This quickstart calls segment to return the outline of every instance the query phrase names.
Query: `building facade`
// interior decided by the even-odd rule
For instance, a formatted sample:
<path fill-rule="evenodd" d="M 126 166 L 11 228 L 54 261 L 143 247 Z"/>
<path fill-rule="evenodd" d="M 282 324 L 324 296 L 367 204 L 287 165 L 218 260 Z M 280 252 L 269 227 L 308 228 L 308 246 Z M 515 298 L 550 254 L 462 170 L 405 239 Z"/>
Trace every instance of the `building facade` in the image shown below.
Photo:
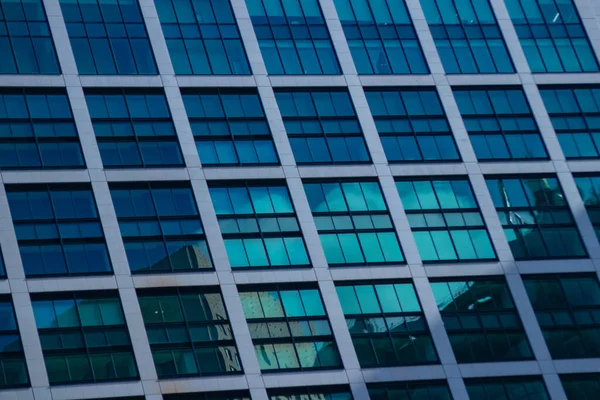
<path fill-rule="evenodd" d="M 600 396 L 600 2 L 591 0 L 0 0 L 0 400 L 144 399 L 149 400 L 398 400 L 591 400 Z"/>

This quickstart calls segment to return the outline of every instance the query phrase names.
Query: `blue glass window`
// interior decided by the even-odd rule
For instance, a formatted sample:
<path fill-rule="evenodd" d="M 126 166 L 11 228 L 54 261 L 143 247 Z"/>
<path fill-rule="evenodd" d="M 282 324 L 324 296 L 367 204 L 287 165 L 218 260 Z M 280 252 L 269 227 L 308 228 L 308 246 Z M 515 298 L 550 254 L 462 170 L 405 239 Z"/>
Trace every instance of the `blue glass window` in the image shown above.
<path fill-rule="evenodd" d="M 348 266 L 393 264 L 404 263 L 404 258 L 384 199 L 378 183 L 365 181 L 357 182 L 342 181 L 318 182 L 307 181 L 303 184 L 321 241 L 327 261 L 330 266 Z"/>
<path fill-rule="evenodd" d="M 422 6 L 444 68 L 447 74 L 455 74 L 514 73 L 514 68 L 499 27 L 492 9 L 489 0 L 421 0 Z"/>
<path fill-rule="evenodd" d="M 2 278 L 6 277 L 6 272 L 4 264 L 3 256 L 1 250 L 0 252 L 0 278 Z"/>
<path fill-rule="evenodd" d="M 479 160 L 485 161 L 546 159 L 548 156 L 535 120 L 522 89 L 454 89 L 454 95 L 456 100 L 476 155 Z"/>
<path fill-rule="evenodd" d="M 379 282 L 375 284 L 369 283 L 351 283 L 337 284 L 336 288 L 361 368 L 402 366 L 437 363 L 438 357 L 427 324 L 412 283 L 392 282 Z"/>
<path fill-rule="evenodd" d="M 352 400 L 353 398 L 349 386 L 339 386 L 329 385 L 327 386 L 321 386 L 296 388 L 268 389 L 268 395 L 270 400 L 297 400 L 301 399 L 330 400 Z"/>
<path fill-rule="evenodd" d="M 564 86 L 560 88 L 540 88 L 540 92 L 543 99 L 564 154 L 567 159 L 584 159 L 600 157 L 600 87 L 574 87 Z"/>
<path fill-rule="evenodd" d="M 586 256 L 586 252 L 576 225 L 557 178 L 550 176 L 538 176 L 525 177 L 488 177 L 486 182 L 514 257 L 518 260 L 569 258 L 580 258 Z"/>
<path fill-rule="evenodd" d="M 368 89 L 365 93 L 372 114 L 387 158 L 390 163 L 417 162 L 459 161 L 460 157 L 449 125 L 438 95 L 435 89 L 416 90 L 412 89 L 400 89 L 372 90 Z"/>
<path fill-rule="evenodd" d="M 4 295 L 0 297 L 0 389 L 14 388 L 29 385 L 29 379 L 23 349 L 16 317 L 10 296 Z"/>
<path fill-rule="evenodd" d="M 533 356 L 528 340 L 507 285 L 503 278 L 476 278 L 468 280 L 434 281 L 431 285 L 437 305 L 442 316 L 443 323 L 449 337 L 456 359 L 460 363 L 499 362 L 519 360 L 532 360 Z"/>
<path fill-rule="evenodd" d="M 221 294 L 217 288 L 193 288 L 138 290 L 138 298 L 148 338 L 159 379 L 180 377 L 222 375 L 241 372 L 241 364 Z"/>
<path fill-rule="evenodd" d="M 59 74 L 60 70 L 45 11 L 41 0 L 23 0 L 19 1 L 0 0 L 0 55 L 0 74 Z"/>
<path fill-rule="evenodd" d="M 154 91 L 129 89 L 105 90 L 85 90 L 86 98 L 103 163 L 106 168 L 159 167 L 168 167 L 183 166 L 183 159 L 166 99 L 161 91 Z"/>
<path fill-rule="evenodd" d="M 600 176 L 596 175 L 592 176 L 586 175 L 588 176 L 576 176 L 575 181 L 586 208 L 589 217 L 592 223 L 597 236 L 600 240 Z"/>
<path fill-rule="evenodd" d="M 84 161 L 77 132 L 68 98 L 64 90 L 32 89 L 0 89 L 0 169 L 37 169 L 84 168 Z"/>
<path fill-rule="evenodd" d="M 126 75 L 157 75 L 157 69 L 147 32 L 137 0 L 60 0 L 61 7 L 67 28 L 79 73 L 83 75 L 113 75 L 117 74 Z"/>
<path fill-rule="evenodd" d="M 113 381 L 138 380 L 138 373 L 134 358 L 131 341 L 117 291 L 89 291 L 87 292 L 75 292 L 38 294 L 32 295 L 32 305 L 41 344 L 50 385 L 75 384 Z"/>
<path fill-rule="evenodd" d="M 370 156 L 367 150 L 363 134 L 348 92 L 340 90 L 323 90 L 315 89 L 300 91 L 277 91 L 275 94 L 296 162 L 300 164 L 328 164 L 351 163 L 370 163 Z"/>
<path fill-rule="evenodd" d="M 228 0 L 206 0 L 200 1 L 182 0 L 154 0 L 174 69 L 176 74 L 217 75 L 250 74 L 250 70 L 234 15 Z"/>
<path fill-rule="evenodd" d="M 600 357 L 600 283 L 595 275 L 584 275 L 532 276 L 524 279 L 525 286 L 552 358 L 557 359 L 592 358 Z"/>
<path fill-rule="evenodd" d="M 465 383 L 470 400 L 521 400 L 525 399 L 530 400 L 550 400 L 545 386 L 541 376 L 521 377 L 510 377 L 483 379 L 466 379 Z"/>
<path fill-rule="evenodd" d="M 394 382 L 372 383 L 367 384 L 370 400 L 395 400 L 404 399 L 427 400 L 453 400 L 446 381 L 422 381 L 420 382 Z"/>
<path fill-rule="evenodd" d="M 187 272 L 214 268 L 211 259 L 199 214 L 189 183 L 171 181 L 163 183 L 156 182 L 146 183 L 122 183 L 110 185 L 111 194 L 132 273 L 175 272 Z"/>
<path fill-rule="evenodd" d="M 404 1 L 388 0 L 369 1 L 365 0 L 335 0 L 337 11 L 356 67 L 359 74 L 427 74 L 429 70 L 423 54 L 409 14 Z"/>
<path fill-rule="evenodd" d="M 586 72 L 598 72 L 598 64 L 573 0 L 505 0 L 508 11 L 521 43 L 531 71 L 537 73 Z"/>
<path fill-rule="evenodd" d="M 196 146 L 203 166 L 212 166 L 229 165 L 233 166 L 272 165 L 278 165 L 279 161 L 270 130 L 258 93 L 254 90 L 236 90 L 218 89 L 216 90 L 187 90 L 182 93 L 184 103 L 191 125 L 192 131 L 196 140 Z"/>
<path fill-rule="evenodd" d="M 272 75 L 318 75 L 322 74 L 333 75 L 341 74 L 340 68 L 318 0 L 246 0 L 249 12 L 268 73 Z"/>
<path fill-rule="evenodd" d="M 273 181 L 269 182 L 248 182 L 235 182 L 227 184 L 210 185 L 210 192 L 229 259 L 232 268 L 255 268 L 306 267 L 311 265 L 297 218 L 285 183 Z"/>
<path fill-rule="evenodd" d="M 568 400 L 592 400 L 596 399 L 600 390 L 600 374 L 569 374 L 560 376 Z"/>
<path fill-rule="evenodd" d="M 44 276 L 108 274 L 112 271 L 104 236 L 93 193 L 89 184 L 71 184 L 67 185 L 53 184 L 49 185 L 7 185 L 7 195 L 26 277 Z"/>
<path fill-rule="evenodd" d="M 163 394 L 164 400 L 251 400 L 250 393 L 247 391 L 221 391 L 217 392 L 212 392 L 171 394 Z"/>
<path fill-rule="evenodd" d="M 476 200 L 468 180 L 464 179 L 448 179 L 444 180 L 424 180 L 398 181 L 396 184 L 423 262 L 455 262 L 485 260 L 496 260 L 496 255 Z"/>
<path fill-rule="evenodd" d="M 340 357 L 323 304 L 319 290 L 311 284 L 277 284 L 275 285 L 243 286 L 238 287 L 243 309 L 248 325 L 261 371 L 267 372 L 342 368 Z"/>

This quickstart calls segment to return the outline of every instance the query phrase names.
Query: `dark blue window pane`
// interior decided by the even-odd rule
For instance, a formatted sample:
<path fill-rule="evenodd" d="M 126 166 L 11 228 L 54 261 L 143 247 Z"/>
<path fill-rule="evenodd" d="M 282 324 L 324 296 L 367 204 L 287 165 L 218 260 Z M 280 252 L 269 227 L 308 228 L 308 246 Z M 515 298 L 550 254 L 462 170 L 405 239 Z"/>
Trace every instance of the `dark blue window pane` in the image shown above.
<path fill-rule="evenodd" d="M 484 161 L 546 159 L 548 156 L 536 123 L 523 91 L 519 89 L 496 89 L 492 90 L 480 89 L 473 90 L 457 89 L 454 92 L 455 97 L 478 159 Z"/>
<path fill-rule="evenodd" d="M 183 99 L 190 121 L 193 133 L 196 139 L 196 146 L 202 163 L 207 166 L 216 165 L 273 165 L 279 162 L 270 131 L 259 96 L 256 91 L 206 90 L 201 91 L 191 90 L 183 92 Z"/>
<path fill-rule="evenodd" d="M 376 400 L 417 399 L 422 400 L 451 400 L 452 398 L 447 383 L 443 381 L 429 381 L 427 382 L 396 382 L 374 383 L 367 384 L 367 388 L 371 399 Z"/>
<path fill-rule="evenodd" d="M 320 7 L 317 0 L 305 0 L 301 2 L 294 0 L 246 0 L 249 12 L 268 73 L 272 75 L 290 74 L 295 75 L 318 75 L 322 74 L 335 75 L 342 74 L 333 47 Z"/>
<path fill-rule="evenodd" d="M 597 61 L 575 6 L 572 0 L 549 0 L 542 3 L 536 0 L 505 0 L 508 10 L 532 72 L 537 73 L 586 72 L 595 72 L 599 71 Z"/>
<path fill-rule="evenodd" d="M 487 379 L 466 379 L 465 383 L 470 400 L 486 400 L 491 398 L 501 400 L 516 400 L 525 396 L 532 400 L 550 400 L 542 377 L 522 377 L 517 378 L 508 376 L 510 377 Z"/>
<path fill-rule="evenodd" d="M 110 273 L 112 269 L 95 202 L 89 186 L 34 185 L 36 186 L 7 186 L 7 193 L 26 276 L 53 275 L 85 275 Z"/>
<path fill-rule="evenodd" d="M 600 391 L 600 374 L 569 374 L 567 375 L 561 375 L 561 380 L 567 396 L 567 400 L 588 399 L 593 399 Z"/>
<path fill-rule="evenodd" d="M 86 90 L 86 98 L 104 166 L 108 168 L 115 167 L 170 167 L 183 166 L 182 154 L 180 150 L 171 116 L 163 93 L 155 91 L 125 89 L 123 90 Z"/>
<path fill-rule="evenodd" d="M 503 73 L 514 73 L 514 68 L 490 4 L 488 0 L 421 0 L 421 4 L 428 23 L 446 73 L 452 74 Z"/>
<path fill-rule="evenodd" d="M 10 297 L 5 295 L 0 298 L 0 368 L 3 372 L 0 376 L 0 389 L 16 388 L 28 385 L 29 381 L 28 376 L 23 349 L 13 305 Z"/>
<path fill-rule="evenodd" d="M 359 74 L 425 74 L 429 71 L 420 47 L 417 36 L 404 2 L 383 0 L 372 2 L 361 0 L 335 0 L 336 8 L 340 19 L 357 69 Z"/>
<path fill-rule="evenodd" d="M 599 210 L 600 208 L 600 177 L 596 175 L 592 175 L 590 176 L 576 176 L 575 181 L 586 208 L 589 217 L 591 221 L 597 236 L 600 238 L 600 214 Z"/>
<path fill-rule="evenodd" d="M 61 7 L 71 42 L 79 73 L 83 75 L 157 75 L 157 70 L 146 29 L 137 0 L 117 0 L 113 2 L 106 0 L 95 0 L 91 2 L 75 0 L 60 0 Z"/>

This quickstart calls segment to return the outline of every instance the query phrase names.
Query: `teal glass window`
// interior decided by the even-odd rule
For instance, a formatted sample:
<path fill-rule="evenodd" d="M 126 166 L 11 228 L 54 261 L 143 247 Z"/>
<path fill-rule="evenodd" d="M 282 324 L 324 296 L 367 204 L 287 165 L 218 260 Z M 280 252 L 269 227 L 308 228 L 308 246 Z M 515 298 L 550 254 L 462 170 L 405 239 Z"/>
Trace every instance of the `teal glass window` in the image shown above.
<path fill-rule="evenodd" d="M 429 71 L 412 22 L 404 1 L 382 0 L 371 2 L 367 0 L 336 0 L 334 1 L 358 74 L 427 74 Z"/>
<path fill-rule="evenodd" d="M 187 393 L 175 394 L 163 394 L 163 399 L 166 400 L 251 400 L 250 393 L 247 391 L 220 391 L 218 392 Z"/>
<path fill-rule="evenodd" d="M 589 217 L 591 221 L 597 236 L 600 240 L 600 176 L 575 176 L 575 182 L 586 208 Z"/>
<path fill-rule="evenodd" d="M 277 284 L 276 285 L 238 286 L 243 309 L 249 328 L 260 368 L 263 373 L 278 371 L 302 371 L 320 369 L 334 369 L 343 367 L 319 291 L 313 284 L 295 284 L 291 285 Z"/>
<path fill-rule="evenodd" d="M 385 90 L 373 89 L 366 89 L 365 94 L 372 114 L 387 158 L 390 163 L 460 161 L 460 157 L 446 116 L 438 95 L 435 89 L 420 89 L 394 88 Z"/>
<path fill-rule="evenodd" d="M 598 72 L 598 64 L 573 0 L 505 0 L 508 11 L 519 38 L 531 71 L 535 73 L 591 72 Z"/>
<path fill-rule="evenodd" d="M 111 184 L 110 189 L 129 263 L 132 273 L 187 272 L 214 268 L 212 262 L 199 214 L 189 182 L 172 182 L 128 183 Z"/>
<path fill-rule="evenodd" d="M 400 399 L 431 400 L 453 400 L 446 381 L 426 381 L 424 382 L 394 382 L 372 383 L 367 384 L 370 400 L 396 400 Z"/>
<path fill-rule="evenodd" d="M 457 262 L 487 260 L 496 260 L 496 255 L 469 181 L 465 179 L 397 181 L 396 185 L 420 254 L 423 262 Z"/>
<path fill-rule="evenodd" d="M 515 73 L 513 65 L 491 6 L 489 0 L 421 0 L 424 14 L 428 23 L 445 71 L 449 74 L 461 74 Z"/>
<path fill-rule="evenodd" d="M 233 335 L 221 294 L 217 288 L 203 287 L 201 288 L 185 288 L 157 290 L 151 289 L 138 290 L 137 294 L 153 357 L 159 379 L 180 377 L 222 375 L 241 372 L 242 369 Z"/>
<path fill-rule="evenodd" d="M 405 262 L 397 235 L 380 187 L 376 181 L 329 181 L 325 182 L 305 181 L 304 187 L 315 222 L 328 264 L 332 266 L 347 266 L 397 264 Z"/>
<path fill-rule="evenodd" d="M 346 90 L 320 89 L 309 89 L 293 91 L 276 91 L 275 95 L 297 164 L 325 164 L 370 163 L 370 158 L 358 119 L 349 94 Z"/>
<path fill-rule="evenodd" d="M 183 159 L 166 99 L 162 91 L 154 91 L 130 89 L 105 90 L 88 90 L 84 91 L 103 163 L 106 168 L 173 167 L 183 166 Z"/>
<path fill-rule="evenodd" d="M 0 55 L 0 74 L 59 74 L 60 70 L 46 14 L 42 0 L 29 0 L 19 1 L 1 0 L 0 5 Z"/>
<path fill-rule="evenodd" d="M 527 337 L 508 287 L 503 278 L 487 277 L 468 280 L 433 281 L 431 285 L 438 308 L 442 316 L 443 323 L 448 334 L 457 362 L 462 363 L 497 362 L 523 360 L 532 360 L 533 356 Z"/>
<path fill-rule="evenodd" d="M 271 268 L 294 267 L 310 267 L 310 262 L 302 234 L 287 187 L 284 182 L 272 181 L 251 181 L 241 182 L 237 181 L 226 185 L 222 183 L 209 185 L 210 194 L 218 219 L 220 229 L 223 236 L 231 268 Z"/>
<path fill-rule="evenodd" d="M 250 74 L 250 69 L 235 18 L 229 1 L 217 0 L 194 1 L 160 0 L 154 0 L 175 73 L 183 75 L 246 75 Z"/>
<path fill-rule="evenodd" d="M 547 159 L 548 156 L 537 125 L 524 93 L 521 89 L 506 88 L 498 89 L 470 89 L 460 88 L 454 90 L 454 95 L 478 160 L 487 161 Z"/>
<path fill-rule="evenodd" d="M 525 286 L 552 358 L 557 359 L 591 358 L 600 357 L 600 284 L 594 275 L 557 275 L 553 276 L 532 276 L 524 279 Z"/>
<path fill-rule="evenodd" d="M 13 305 L 10 296 L 4 295 L 0 297 L 0 389 L 7 389 L 28 386 L 29 380 L 22 343 Z"/>
<path fill-rule="evenodd" d="M 466 379 L 465 383 L 470 400 L 487 400 L 491 399 L 498 400 L 520 400 L 524 399 L 531 400 L 550 400 L 545 386 L 542 377 L 533 376 L 531 377 L 509 377 L 486 379 Z"/>
<path fill-rule="evenodd" d="M 560 376 L 564 390 L 565 390 L 568 400 L 595 400 L 600 392 L 600 374 L 569 374 Z"/>
<path fill-rule="evenodd" d="M 70 184 L 66 185 L 56 184 L 40 185 L 6 185 L 7 195 L 26 277 L 110 274 L 112 270 L 105 239 L 93 193 L 89 184 Z"/>
<path fill-rule="evenodd" d="M 516 176 L 496 177 L 486 177 L 486 182 L 514 257 L 518 260 L 551 259 L 562 258 L 580 258 L 586 256 L 586 251 L 566 200 L 557 178 L 553 176 L 534 175 L 523 177 Z"/>
<path fill-rule="evenodd" d="M 137 0 L 60 0 L 62 12 L 66 25 L 79 74 L 86 75 L 157 75 L 157 69 L 147 32 L 139 5 Z"/>
<path fill-rule="evenodd" d="M 576 87 L 562 86 L 561 88 L 541 87 L 540 93 L 544 102 L 564 154 L 567 159 L 587 159 L 600 157 L 600 87 Z"/>
<path fill-rule="evenodd" d="M 354 282 L 336 284 L 336 289 L 359 361 L 361 368 L 403 366 L 438 363 L 438 358 L 427 323 L 412 283 L 402 282 L 383 282 L 371 283 Z"/>
<path fill-rule="evenodd" d="M 326 386 L 319 386 L 311 387 L 293 388 L 271 389 L 267 391 L 270 400 L 298 400 L 302 399 L 329 400 L 352 400 L 353 398 L 349 386 L 341 386 L 330 385 Z"/>
<path fill-rule="evenodd" d="M 71 292 L 40 294 L 32 295 L 32 305 L 43 352 L 50 385 L 75 384 L 112 381 L 135 380 L 139 378 L 129 334 L 117 292 L 105 291 L 96 291 L 92 292 Z"/>
<path fill-rule="evenodd" d="M 341 73 L 337 58 L 318 0 L 304 0 L 300 2 L 296 0 L 245 0 L 251 18 L 268 74 L 273 75 L 340 75 Z"/>
<path fill-rule="evenodd" d="M 39 169 L 84 168 L 85 164 L 77 132 L 66 91 L 62 89 L 35 89 L 31 88 L 15 89 L 2 88 L 0 92 L 0 169 Z"/>
<path fill-rule="evenodd" d="M 279 161 L 270 130 L 259 96 L 256 90 L 205 89 L 201 91 L 189 89 L 182 92 L 184 103 L 191 125 L 198 153 L 203 166 L 241 166 L 278 165 Z"/>

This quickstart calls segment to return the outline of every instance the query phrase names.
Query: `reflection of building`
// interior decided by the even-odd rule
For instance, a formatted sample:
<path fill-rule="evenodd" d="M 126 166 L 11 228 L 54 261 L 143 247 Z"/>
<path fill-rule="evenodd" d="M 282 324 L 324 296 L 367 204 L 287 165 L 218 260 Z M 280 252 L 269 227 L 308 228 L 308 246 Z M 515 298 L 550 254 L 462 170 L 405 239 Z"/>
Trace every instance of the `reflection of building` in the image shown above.
<path fill-rule="evenodd" d="M 161 260 L 151 266 L 148 270 L 151 271 L 164 271 L 188 269 L 191 271 L 199 269 L 209 269 L 213 267 L 210 258 L 205 255 L 195 245 L 186 244 L 185 245 Z"/>

